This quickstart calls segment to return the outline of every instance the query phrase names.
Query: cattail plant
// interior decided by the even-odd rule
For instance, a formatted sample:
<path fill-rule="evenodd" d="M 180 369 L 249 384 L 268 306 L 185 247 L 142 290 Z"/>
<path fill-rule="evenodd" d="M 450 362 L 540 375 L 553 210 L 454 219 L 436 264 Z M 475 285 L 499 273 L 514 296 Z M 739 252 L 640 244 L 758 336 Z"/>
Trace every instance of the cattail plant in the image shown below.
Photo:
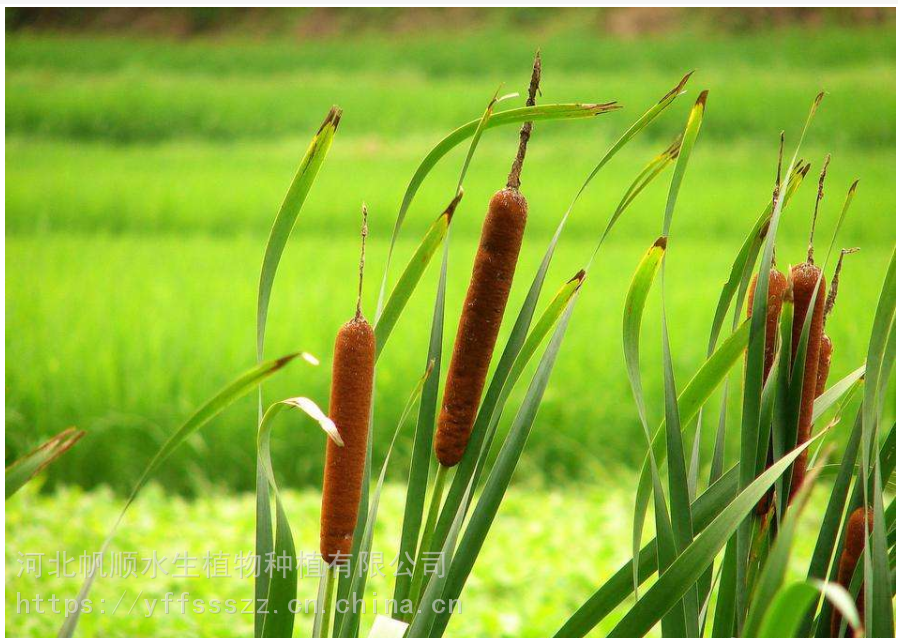
<path fill-rule="evenodd" d="M 838 564 L 838 571 L 837 582 L 845 588 L 849 588 L 853 576 L 865 547 L 867 534 L 872 532 L 873 522 L 873 510 L 869 508 L 859 507 L 850 516 L 846 526 L 842 552 Z M 831 638 L 839 638 L 842 621 L 842 614 L 834 606 L 831 623 Z M 856 607 L 861 611 L 864 607 L 864 587 L 862 583 L 856 599 Z"/>
<path fill-rule="evenodd" d="M 468 443 L 510 291 L 521 246 L 527 218 L 527 202 L 520 190 L 520 177 L 533 123 L 529 121 L 524 123 L 520 131 L 518 151 L 509 174 L 506 187 L 492 196 L 483 226 L 472 275 L 463 308 L 447 377 L 434 445 L 438 462 L 444 467 L 453 467 L 461 460 Z M 534 106 L 541 75 L 541 59 L 537 51 L 529 87 L 527 105 Z"/>
<path fill-rule="evenodd" d="M 328 438 L 324 474 L 320 538 L 320 549 L 323 559 L 329 564 L 340 558 L 345 560 L 351 552 L 353 533 L 356 525 L 367 450 L 368 426 L 372 397 L 375 356 L 375 331 L 362 314 L 361 301 L 367 226 L 367 209 L 363 207 L 362 245 L 359 267 L 357 306 L 355 316 L 341 327 L 336 336 L 329 408 L 329 413 L 344 443 L 343 448 Z"/>
<path fill-rule="evenodd" d="M 827 156 L 820 174 L 806 261 L 792 267 L 790 271 L 794 301 L 794 321 L 792 327 L 791 360 L 794 367 L 802 332 L 806 322 L 810 322 L 802 380 L 802 388 L 796 444 L 801 445 L 809 439 L 812 426 L 813 408 L 818 382 L 818 366 L 823 338 L 824 311 L 826 295 L 826 281 L 821 269 L 814 263 L 813 248 L 814 232 L 820 203 L 824 193 L 823 189 L 830 157 Z M 794 497 L 803 482 L 807 464 L 807 449 L 794 462 L 790 490 L 790 499 Z"/>

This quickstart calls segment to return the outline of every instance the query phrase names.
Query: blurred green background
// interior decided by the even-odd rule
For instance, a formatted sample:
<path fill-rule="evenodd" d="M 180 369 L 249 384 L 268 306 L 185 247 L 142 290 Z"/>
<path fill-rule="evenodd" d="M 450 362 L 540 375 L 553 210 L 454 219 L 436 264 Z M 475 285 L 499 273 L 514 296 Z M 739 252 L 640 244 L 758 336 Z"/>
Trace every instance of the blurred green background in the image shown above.
<path fill-rule="evenodd" d="M 686 95 L 600 174 L 574 211 L 547 281 L 547 295 L 584 265 L 610 212 L 638 170 L 682 128 L 689 106 L 702 87 L 710 90 L 706 120 L 683 187 L 669 247 L 667 301 L 677 383 L 683 387 L 703 360 L 715 301 L 736 250 L 771 193 L 779 131 L 794 145 L 814 94 L 829 92 L 801 155 L 813 163 L 812 176 L 784 217 L 777 251 L 781 267 L 804 260 L 818 167 L 827 152 L 834 154 L 819 226 L 818 251 L 824 252 L 850 181 L 861 178 L 860 190 L 838 245 L 863 248 L 845 267 L 840 299 L 827 327 L 836 351 L 831 379 L 839 378 L 862 363 L 880 283 L 895 241 L 895 18 L 893 10 L 330 10 L 8 10 L 6 41 L 6 461 L 72 424 L 89 433 L 49 474 L 48 482 L 127 489 L 177 422 L 254 360 L 254 297 L 267 233 L 302 153 L 332 103 L 345 109 L 335 144 L 296 226 L 276 280 L 269 320 L 267 352 L 272 356 L 303 348 L 320 356 L 320 369 L 294 365 L 264 388 L 270 400 L 305 394 L 326 407 L 333 333 L 354 311 L 360 202 L 369 203 L 371 230 L 364 305 L 372 316 L 388 240 L 403 191 L 419 161 L 444 134 L 479 114 L 496 89 L 524 92 L 535 48 L 543 50 L 542 102 L 619 100 L 625 109 L 587 121 L 537 124 L 522 177 L 531 212 L 509 313 L 514 316 L 554 227 L 586 175 L 614 139 L 688 71 L 696 70 Z M 638 260 L 660 231 L 667 178 L 652 185 L 621 221 L 586 284 L 519 472 L 535 482 L 586 481 L 637 464 L 645 448 L 623 368 L 621 325 L 624 293 Z M 253 486 L 255 400 L 247 397 L 227 411 L 174 458 L 157 480 L 167 489 L 189 494 L 212 487 L 243 491 Z M 503 182 L 516 148 L 517 129 L 508 127 L 487 132 L 466 180 L 466 196 L 454 220 L 445 347 L 450 348 L 486 204 Z M 375 441 L 378 458 L 425 361 L 437 267 L 429 269 L 378 367 Z M 461 147 L 444 159 L 416 198 L 398 243 L 391 282 L 452 193 L 464 152 Z M 323 438 L 307 426 L 280 429 L 273 454 L 283 485 L 310 486 L 320 482 Z M 647 311 L 642 356 L 651 420 L 663 413 L 657 298 Z M 394 468 L 398 479 L 406 470 L 411 436 L 402 438 Z M 525 384 L 521 385 L 504 417 L 511 419 Z"/>

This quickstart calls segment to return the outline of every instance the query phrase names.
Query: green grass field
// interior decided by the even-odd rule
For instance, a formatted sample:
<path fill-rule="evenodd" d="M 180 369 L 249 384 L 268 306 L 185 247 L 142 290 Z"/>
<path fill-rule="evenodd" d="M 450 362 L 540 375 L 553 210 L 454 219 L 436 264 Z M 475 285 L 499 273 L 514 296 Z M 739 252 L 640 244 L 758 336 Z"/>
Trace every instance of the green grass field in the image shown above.
<path fill-rule="evenodd" d="M 829 91 L 802 155 L 818 167 L 827 151 L 834 154 L 818 236 L 823 251 L 851 179 L 862 183 L 839 245 L 863 247 L 845 268 L 839 304 L 827 328 L 836 345 L 834 379 L 860 365 L 884 268 L 894 245 L 895 34 L 884 28 L 788 30 L 732 36 L 694 34 L 621 41 L 571 26 L 524 39 L 485 29 L 451 41 L 444 35 L 311 40 L 299 44 L 226 39 L 177 43 L 122 38 L 16 35 L 7 37 L 6 165 L 6 389 L 8 458 L 69 425 L 85 428 L 89 435 L 50 474 L 50 484 L 129 486 L 165 436 L 200 402 L 254 361 L 255 288 L 268 229 L 303 151 L 332 102 L 346 109 L 336 142 L 297 225 L 276 281 L 269 326 L 269 355 L 304 348 L 323 359 L 320 370 L 294 367 L 265 387 L 269 399 L 305 394 L 326 405 L 333 334 L 353 311 L 360 203 L 366 200 L 371 210 L 371 238 L 365 299 L 372 312 L 392 224 L 405 186 L 423 154 L 451 128 L 476 117 L 501 81 L 504 91 L 523 90 L 535 46 L 543 47 L 545 101 L 620 101 L 626 108 L 592 121 L 537 125 L 523 175 L 531 212 L 510 311 L 515 313 L 555 225 L 587 173 L 612 141 L 687 71 L 697 69 L 688 94 L 602 173 L 581 201 L 564 236 L 547 284 L 547 294 L 584 265 L 605 221 L 633 176 L 682 127 L 689 106 L 701 87 L 711 89 L 706 119 L 681 196 L 670 244 L 667 300 L 677 383 L 683 386 L 702 361 L 716 298 L 736 249 L 771 193 L 779 131 L 794 143 L 815 92 Z M 586 285 L 523 462 L 528 473 L 548 482 L 580 478 L 594 484 L 603 469 L 635 465 L 644 449 L 623 368 L 621 324 L 624 293 L 638 260 L 660 231 L 666 178 L 648 190 L 621 222 Z M 251 488 L 255 401 L 245 398 L 172 460 L 160 480 L 166 487 L 190 493 L 212 485 Z M 487 133 L 466 180 L 466 197 L 454 220 L 446 334 L 453 336 L 486 201 L 502 185 L 515 148 L 516 130 L 504 128 Z M 436 267 L 425 277 L 379 366 L 376 406 L 379 453 L 416 379 L 424 369 Z M 399 243 L 391 281 L 451 194 L 465 150 L 459 148 L 443 161 L 417 197 Z M 275 463 L 288 485 L 318 484 L 321 464 L 321 438 L 303 430 L 275 442 Z M 814 192 L 810 179 L 784 217 L 777 253 L 781 267 L 803 260 Z M 643 353 L 651 418 L 661 418 L 660 337 L 656 299 L 647 314 Z M 395 467 L 402 474 L 411 442 L 405 437 Z"/>
<path fill-rule="evenodd" d="M 115 635 L 171 637 L 188 635 L 234 638 L 252 634 L 252 614 L 196 613 L 192 606 L 196 599 L 234 599 L 239 612 L 252 595 L 252 579 L 243 577 L 236 556 L 252 552 L 252 495 L 235 496 L 215 491 L 197 499 L 184 500 L 150 488 L 127 516 L 127 522 L 107 556 L 107 570 L 113 570 L 112 557 L 135 553 L 138 575 L 98 578 L 90 596 L 96 601 L 93 612 L 81 615 L 79 635 L 92 636 Z M 461 610 L 449 626 L 453 636 L 511 636 L 534 637 L 551 635 L 571 613 L 628 559 L 630 518 L 621 514 L 630 508 L 629 499 L 619 491 L 591 486 L 579 491 L 514 489 L 509 494 L 461 599 Z M 52 496 L 39 495 L 29 488 L 7 506 L 6 533 L 17 540 L 6 548 L 7 578 L 6 629 L 22 636 L 54 636 L 62 621 L 62 614 L 24 612 L 12 590 L 24 598 L 45 597 L 74 598 L 82 579 L 51 575 L 49 561 L 58 551 L 76 559 L 67 570 L 77 574 L 81 552 L 95 553 L 108 521 L 113 519 L 122 503 L 103 489 L 87 493 L 65 487 Z M 400 532 L 404 492 L 396 486 L 384 491 L 371 559 L 373 565 L 382 564 L 382 569 L 371 573 L 366 598 L 367 609 L 392 594 L 395 552 Z M 294 523 L 297 550 L 304 564 L 315 564 L 320 495 L 313 491 L 290 492 L 285 502 Z M 315 598 L 319 572 L 307 567 L 299 578 L 298 601 Z M 26 559 L 17 553 L 45 553 L 40 579 L 29 573 L 18 574 Z M 800 577 L 813 548 L 799 540 L 790 575 Z M 205 577 L 205 553 L 227 562 L 227 577 Z M 163 595 L 173 591 L 175 601 L 186 591 L 189 595 L 186 613 L 173 601 L 168 614 L 163 614 Z M 623 605 L 598 626 L 595 635 L 605 635 L 629 606 Z M 296 616 L 296 635 L 309 635 L 313 615 L 301 613 Z M 806 537 L 819 522 L 816 515 L 805 516 L 799 538 Z M 151 578 L 152 548 L 159 559 L 166 558 L 155 578 Z M 176 554 L 198 558 L 182 570 L 174 564 Z M 60 519 L 77 519 L 84 524 L 60 527 Z M 374 615 L 364 618 L 361 635 L 365 635 Z M 146 602 L 159 599 L 150 618 Z M 560 512 L 576 512 L 558 525 Z M 825 504 L 815 501 L 812 512 L 821 512 Z M 602 480 L 612 482 L 612 477 L 603 473 Z"/>

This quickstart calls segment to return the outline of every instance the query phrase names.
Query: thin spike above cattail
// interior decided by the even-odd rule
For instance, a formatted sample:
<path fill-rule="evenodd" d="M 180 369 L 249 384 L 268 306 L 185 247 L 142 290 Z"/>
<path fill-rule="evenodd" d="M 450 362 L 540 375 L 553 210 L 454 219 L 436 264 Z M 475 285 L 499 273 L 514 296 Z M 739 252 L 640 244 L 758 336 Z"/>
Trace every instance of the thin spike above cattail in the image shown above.
<path fill-rule="evenodd" d="M 362 301 L 363 279 L 364 273 L 366 240 L 368 233 L 368 227 L 367 223 L 368 211 L 367 206 L 364 202 L 362 205 L 362 224 L 360 233 L 361 243 L 358 279 L 358 289 L 356 311 L 356 318 L 360 318 L 362 315 L 361 305 Z"/>
<path fill-rule="evenodd" d="M 521 184 L 520 177 L 526 153 L 527 147 L 532 131 L 532 121 L 527 121 L 522 126 L 519 136 L 519 144 L 518 151 L 509 174 L 506 187 L 510 189 L 518 190 Z M 533 66 L 526 105 L 530 107 L 535 106 L 541 75 L 541 59 L 539 50 L 537 50 Z"/>
<path fill-rule="evenodd" d="M 814 250 L 813 245 L 815 230 L 819 211 L 819 207 L 824 195 L 824 185 L 827 174 L 828 166 L 831 159 L 831 155 L 827 154 L 824 161 L 818 181 L 818 188 L 815 203 L 810 232 L 807 256 L 807 262 L 813 264 L 813 254 Z"/>
<path fill-rule="evenodd" d="M 842 249 L 832 278 L 830 291 L 826 299 L 824 314 L 825 319 L 831 313 L 835 304 L 838 292 L 839 282 L 844 256 L 856 253 L 860 251 L 859 246 L 854 248 Z"/>

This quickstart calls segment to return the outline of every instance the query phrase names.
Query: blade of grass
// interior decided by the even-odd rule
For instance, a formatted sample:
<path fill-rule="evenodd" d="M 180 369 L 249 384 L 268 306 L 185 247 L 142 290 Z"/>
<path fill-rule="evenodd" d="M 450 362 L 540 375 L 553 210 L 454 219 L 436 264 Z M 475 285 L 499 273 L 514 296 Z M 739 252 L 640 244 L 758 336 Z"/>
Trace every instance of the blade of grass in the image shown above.
<path fill-rule="evenodd" d="M 126 513 L 147 481 L 172 453 L 192 435 L 206 425 L 210 420 L 236 400 L 254 389 L 268 377 L 284 368 L 287 364 L 300 354 L 296 353 L 257 365 L 226 386 L 205 403 L 172 433 L 144 470 L 131 492 L 94 559 L 93 566 L 83 584 L 76 599 L 78 603 L 76 611 L 68 616 L 58 634 L 60 638 L 71 638 L 74 634 L 79 619 L 83 601 L 89 591 L 96 576 L 100 571 L 97 567 L 99 559 L 106 551 Z"/>
<path fill-rule="evenodd" d="M 691 510 L 691 498 L 687 473 L 684 447 L 681 435 L 680 415 L 678 410 L 676 385 L 672 366 L 665 301 L 665 266 L 662 260 L 661 276 L 662 355 L 665 405 L 665 421 L 671 426 L 666 428 L 668 456 L 670 460 L 669 484 L 671 515 L 676 555 L 680 553 L 693 541 L 693 524 Z M 669 236 L 674 210 L 689 159 L 701 127 L 708 93 L 703 90 L 692 108 L 683 135 L 682 142 L 669 189 L 663 224 L 663 236 Z M 684 599 L 685 635 L 691 638 L 697 638 L 699 631 L 699 610 L 697 590 L 692 590 Z M 634 560 L 638 560 L 638 552 L 634 552 Z"/>
<path fill-rule="evenodd" d="M 74 428 L 68 428 L 48 440 L 36 448 L 30 451 L 7 467 L 5 471 L 5 495 L 6 501 L 38 474 L 64 454 L 82 438 L 85 432 Z"/>
<path fill-rule="evenodd" d="M 257 363 L 261 363 L 264 357 L 264 345 L 270 296 L 280 260 L 306 198 L 328 153 L 339 124 L 342 112 L 338 107 L 332 107 L 309 145 L 277 214 L 267 242 L 262 264 L 257 296 L 256 323 L 256 345 Z M 266 478 L 257 459 L 256 466 L 256 505 L 255 556 L 267 556 L 273 549 L 272 542 L 273 532 L 270 503 Z M 255 601 L 262 600 L 267 593 L 269 576 L 263 569 L 255 579 Z M 256 613 L 254 617 L 254 638 L 261 638 L 265 615 Z M 258 392 L 258 423 L 263 419 L 263 401 L 261 385 Z"/>

